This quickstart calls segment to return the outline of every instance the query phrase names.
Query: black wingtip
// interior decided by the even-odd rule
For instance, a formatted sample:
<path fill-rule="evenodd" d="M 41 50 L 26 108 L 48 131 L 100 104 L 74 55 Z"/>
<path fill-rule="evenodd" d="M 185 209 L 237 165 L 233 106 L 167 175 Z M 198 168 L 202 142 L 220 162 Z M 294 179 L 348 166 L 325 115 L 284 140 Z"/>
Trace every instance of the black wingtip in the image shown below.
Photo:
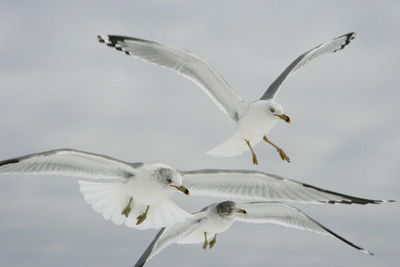
<path fill-rule="evenodd" d="M 351 40 L 355 39 L 356 32 L 355 34 L 355 32 L 352 32 L 348 33 L 340 37 L 346 37 L 346 39 L 343 45 L 338 49 L 333 52 L 336 52 L 343 49 L 351 42 Z"/>
<path fill-rule="evenodd" d="M 163 234 L 166 229 L 165 227 L 159 231 L 149 246 L 142 255 L 134 266 L 135 267 L 143 267 L 147 261 L 147 260 L 151 253 L 158 241 L 158 240 L 162 234 Z"/>
<path fill-rule="evenodd" d="M 346 34 L 345 34 L 336 38 L 337 39 L 345 37 L 346 38 L 344 42 L 340 47 L 340 48 L 337 49 L 333 51 L 333 53 L 337 53 L 336 52 L 341 50 L 348 45 L 351 41 L 351 40 L 355 39 L 356 34 L 355 32 L 351 32 Z"/>
<path fill-rule="evenodd" d="M 118 42 L 122 42 L 126 40 L 132 40 L 136 38 L 114 35 L 98 35 L 97 37 L 99 42 L 104 44 L 110 47 L 114 47 L 117 51 L 121 51 L 125 53 L 127 55 L 131 55 L 129 52 L 122 48 L 120 44 L 118 44 Z"/>
<path fill-rule="evenodd" d="M 385 200 L 381 202 L 387 203 L 385 202 L 389 203 L 396 202 L 396 200 Z"/>
<path fill-rule="evenodd" d="M 316 221 L 310 217 L 308 215 L 304 214 L 306 217 L 325 231 L 330 234 L 342 241 L 354 248 L 366 254 L 370 255 L 374 255 L 373 253 L 353 243 L 332 231 L 323 225 Z"/>
<path fill-rule="evenodd" d="M 321 192 L 332 194 L 344 198 L 343 200 L 334 200 L 324 201 L 321 203 L 336 204 L 357 204 L 361 205 L 372 204 L 380 204 L 388 202 L 394 202 L 391 200 L 377 200 L 361 198 L 343 194 L 328 190 L 317 187 L 307 184 L 303 183 L 302 185 L 305 187 L 311 188 Z"/>
<path fill-rule="evenodd" d="M 20 160 L 20 158 L 12 158 L 14 159 L 3 160 L 5 161 L 0 161 L 0 166 L 2 166 L 10 164 L 18 163 Z"/>
<path fill-rule="evenodd" d="M 101 37 L 103 36 L 99 35 L 97 37 L 99 42 L 101 43 L 105 43 L 105 40 Z"/>

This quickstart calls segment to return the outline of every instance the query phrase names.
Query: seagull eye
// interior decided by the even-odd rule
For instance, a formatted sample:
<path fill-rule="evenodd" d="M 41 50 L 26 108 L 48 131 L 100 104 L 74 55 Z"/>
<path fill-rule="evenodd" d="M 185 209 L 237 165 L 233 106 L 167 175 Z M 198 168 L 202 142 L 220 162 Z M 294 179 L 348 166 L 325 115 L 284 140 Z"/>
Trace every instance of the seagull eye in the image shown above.
<path fill-rule="evenodd" d="M 275 112 L 275 109 L 271 107 L 269 110 L 273 113 Z"/>
<path fill-rule="evenodd" d="M 170 183 L 172 182 L 172 179 L 168 178 L 167 177 L 167 182 Z"/>

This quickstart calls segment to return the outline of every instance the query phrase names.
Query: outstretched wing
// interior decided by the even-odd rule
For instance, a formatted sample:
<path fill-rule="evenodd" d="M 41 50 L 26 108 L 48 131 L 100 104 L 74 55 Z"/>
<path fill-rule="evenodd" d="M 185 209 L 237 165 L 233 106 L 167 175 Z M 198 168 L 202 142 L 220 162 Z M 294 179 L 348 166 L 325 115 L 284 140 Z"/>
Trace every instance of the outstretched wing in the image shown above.
<path fill-rule="evenodd" d="M 289 74 L 306 64 L 313 59 L 321 55 L 330 53 L 334 53 L 342 49 L 349 44 L 351 40 L 355 38 L 355 32 L 349 33 L 330 40 L 306 52 L 300 56 L 290 64 L 278 78 L 271 84 L 267 90 L 260 99 L 266 100 L 267 99 L 275 99 L 278 93 L 281 86 Z"/>
<path fill-rule="evenodd" d="M 139 163 L 131 164 L 105 156 L 71 149 L 59 149 L 50 151 L 32 154 L 24 156 L 6 160 L 0 162 L 0 174 L 28 174 L 51 175 L 61 175 L 78 177 L 91 178 L 114 179 L 125 180 L 135 175 L 135 168 L 139 167 L 143 164 Z"/>
<path fill-rule="evenodd" d="M 126 53 L 128 55 L 133 55 L 150 62 L 175 71 L 186 78 L 190 80 L 200 87 L 217 105 L 222 111 L 228 115 L 231 120 L 236 122 L 240 118 L 246 107 L 247 103 L 236 95 L 222 77 L 210 66 L 206 60 L 192 53 L 155 42 L 132 37 L 119 36 L 115 35 L 98 35 L 99 41 Z"/>
<path fill-rule="evenodd" d="M 196 229 L 205 213 L 206 212 L 199 212 L 192 217 L 188 219 L 184 222 L 176 224 L 166 228 L 162 228 L 148 247 L 134 266 L 135 267 L 142 267 L 150 259 L 156 255 L 162 250 L 171 244 L 176 242 L 183 238 L 190 233 Z"/>
<path fill-rule="evenodd" d="M 183 178 L 183 183 L 189 190 L 192 196 L 205 196 L 232 199 L 239 199 L 263 201 L 289 201 L 311 203 L 328 203 L 333 204 L 337 203 L 350 204 L 378 204 L 385 201 L 367 199 L 355 197 L 334 192 L 275 175 L 256 171 L 244 170 L 230 170 L 205 169 L 193 171 L 181 171 Z"/>
<path fill-rule="evenodd" d="M 327 235 L 332 235 L 353 247 L 367 254 L 373 255 L 372 253 L 356 245 L 333 232 L 308 216 L 298 209 L 288 205 L 280 203 L 256 202 L 243 204 L 237 203 L 237 207 L 245 210 L 248 214 L 237 214 L 234 220 L 251 223 L 268 223 L 282 225 L 288 227 L 315 232 L 316 233 Z"/>

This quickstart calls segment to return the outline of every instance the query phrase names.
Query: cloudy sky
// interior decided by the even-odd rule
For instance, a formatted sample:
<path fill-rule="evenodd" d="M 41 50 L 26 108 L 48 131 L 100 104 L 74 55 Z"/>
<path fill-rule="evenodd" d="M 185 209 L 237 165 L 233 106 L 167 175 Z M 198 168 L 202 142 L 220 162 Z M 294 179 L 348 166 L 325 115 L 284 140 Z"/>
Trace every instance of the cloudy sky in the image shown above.
<path fill-rule="evenodd" d="M 398 102 L 400 77 L 398 73 L 399 51 L 400 5 L 398 1 L 262 1 L 112 1 L 6 1 L 0 2 L 0 159 L 58 148 L 68 147 L 112 156 L 125 161 L 161 161 L 183 170 L 206 168 L 233 168 L 260 170 L 291 178 L 336 191 L 363 197 L 379 199 L 399 199 L 400 113 Z M 156 230 L 141 231 L 114 225 L 92 210 L 79 193 L 77 179 L 65 177 L 25 176 L 1 176 L 0 184 L 0 266 L 132 266 L 156 234 Z M 203 251 L 200 245 L 173 245 L 148 262 L 148 266 L 398 266 L 400 259 L 398 252 L 400 214 L 398 204 L 359 206 L 295 205 L 336 233 L 377 254 L 373 256 L 365 255 L 334 238 L 272 225 L 252 225 L 237 223 L 227 232 L 218 236 L 217 245 L 211 250 Z M 270 138 L 283 148 L 293 160 L 290 164 L 282 161 L 271 147 L 263 144 L 256 147 L 260 166 L 252 166 L 249 152 L 235 158 L 216 158 L 204 154 L 231 134 L 234 127 L 205 94 L 193 84 L 172 72 L 125 55 L 98 43 L 96 34 L 120 34 L 154 40 L 191 51 L 206 58 L 240 96 L 249 101 L 257 99 L 289 63 L 302 53 L 324 41 L 352 31 L 358 32 L 357 38 L 344 51 L 319 58 L 290 76 L 281 91 L 278 100 L 292 120 L 292 124 L 279 123 L 270 133 Z M 174 200 L 190 212 L 197 211 L 216 199 L 176 196 Z"/>

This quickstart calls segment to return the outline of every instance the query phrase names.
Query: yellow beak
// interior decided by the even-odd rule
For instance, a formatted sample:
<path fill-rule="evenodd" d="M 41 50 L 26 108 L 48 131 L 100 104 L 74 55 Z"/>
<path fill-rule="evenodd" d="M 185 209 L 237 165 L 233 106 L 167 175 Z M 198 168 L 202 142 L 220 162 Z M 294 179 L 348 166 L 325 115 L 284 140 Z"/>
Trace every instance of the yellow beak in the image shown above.
<path fill-rule="evenodd" d="M 290 124 L 291 122 L 290 118 L 286 115 L 284 114 L 283 114 L 279 116 L 279 118 L 285 121 Z"/>
<path fill-rule="evenodd" d="M 238 213 L 248 214 L 247 213 L 247 211 L 242 209 L 238 209 L 237 212 Z"/>
<path fill-rule="evenodd" d="M 189 190 L 184 186 L 182 185 L 178 187 L 175 186 L 176 189 L 182 192 L 188 196 L 190 195 L 190 194 Z"/>

